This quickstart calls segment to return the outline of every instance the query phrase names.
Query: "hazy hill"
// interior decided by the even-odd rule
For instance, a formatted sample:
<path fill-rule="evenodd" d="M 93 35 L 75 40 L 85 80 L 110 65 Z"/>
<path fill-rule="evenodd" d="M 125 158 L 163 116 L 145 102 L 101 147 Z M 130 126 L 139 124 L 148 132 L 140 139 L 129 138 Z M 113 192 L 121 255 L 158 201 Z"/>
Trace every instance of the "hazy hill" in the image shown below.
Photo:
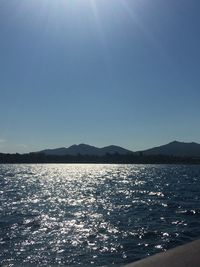
<path fill-rule="evenodd" d="M 101 148 L 85 144 L 81 144 L 77 145 L 73 145 L 69 147 L 68 148 L 64 147 L 53 149 L 47 149 L 39 152 L 48 155 L 54 155 L 58 156 L 67 155 L 71 155 L 75 156 L 79 154 L 84 155 L 91 155 L 102 156 L 108 153 L 113 154 L 117 153 L 123 155 L 131 153 L 133 153 L 132 151 L 125 149 L 119 146 L 116 146 L 112 145 Z M 187 143 L 183 142 L 173 141 L 171 143 L 157 147 L 141 151 L 144 155 L 168 155 L 178 156 L 185 157 L 183 156 L 192 157 L 200 157 L 200 144 L 192 142 L 191 143 Z M 137 151 L 136 154 L 138 153 Z"/>
<path fill-rule="evenodd" d="M 143 154 L 146 155 L 167 155 L 182 156 L 186 156 L 191 157 L 200 156 L 200 144 L 192 142 L 191 143 L 187 143 L 183 142 L 173 141 L 171 143 L 157 147 L 156 147 L 142 151 Z"/>
<path fill-rule="evenodd" d="M 74 155 L 74 156 L 79 154 L 84 155 L 94 155 L 101 156 L 107 154 L 107 153 L 112 154 L 118 153 L 119 154 L 124 155 L 122 154 L 132 153 L 132 151 L 128 150 L 118 146 L 115 146 L 113 145 L 101 148 L 96 147 L 85 144 L 81 144 L 77 145 L 73 145 L 67 148 L 64 147 L 60 148 L 52 149 L 48 149 L 40 151 L 40 153 L 43 153 L 47 155 L 60 155 L 58 156 L 65 155 Z"/>

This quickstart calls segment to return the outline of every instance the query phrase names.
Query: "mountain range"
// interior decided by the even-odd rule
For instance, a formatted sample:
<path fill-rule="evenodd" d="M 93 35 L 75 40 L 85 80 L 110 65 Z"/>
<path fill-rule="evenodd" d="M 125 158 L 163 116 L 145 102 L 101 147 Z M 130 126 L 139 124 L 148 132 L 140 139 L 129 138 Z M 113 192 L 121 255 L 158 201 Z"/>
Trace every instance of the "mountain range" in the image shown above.
<path fill-rule="evenodd" d="M 185 157 L 196 157 L 200 156 L 200 144 L 193 142 L 188 143 L 184 142 L 173 141 L 173 142 L 167 144 L 142 151 L 143 154 L 146 155 L 169 155 Z"/>
<path fill-rule="evenodd" d="M 60 156 L 67 155 L 71 155 L 75 156 L 79 154 L 84 155 L 91 155 L 102 156 L 108 153 L 110 154 L 114 154 L 117 153 L 122 155 L 130 153 L 134 153 L 132 151 L 125 149 L 119 146 L 112 145 L 101 148 L 85 144 L 81 144 L 77 145 L 73 145 L 69 147 L 68 148 L 64 147 L 53 149 L 47 149 L 39 152 L 42 153 L 43 153 L 47 155 L 56 155 Z"/>
<path fill-rule="evenodd" d="M 133 152 L 133 151 L 123 148 L 119 146 L 112 145 L 101 148 L 85 144 L 73 145 L 67 148 L 65 147 L 58 148 L 52 149 L 46 149 L 39 152 L 40 153 L 42 153 L 46 155 L 54 155 L 59 156 L 70 155 L 75 156 L 79 154 L 82 155 L 87 155 L 102 156 L 108 154 L 115 154 L 117 153 L 122 155 L 129 154 L 137 154 L 139 153 L 145 155 L 169 155 L 183 157 L 200 157 L 200 144 L 192 142 L 191 143 L 187 143 L 183 142 L 174 141 L 164 145 L 160 146 L 151 148 L 146 150 Z"/>

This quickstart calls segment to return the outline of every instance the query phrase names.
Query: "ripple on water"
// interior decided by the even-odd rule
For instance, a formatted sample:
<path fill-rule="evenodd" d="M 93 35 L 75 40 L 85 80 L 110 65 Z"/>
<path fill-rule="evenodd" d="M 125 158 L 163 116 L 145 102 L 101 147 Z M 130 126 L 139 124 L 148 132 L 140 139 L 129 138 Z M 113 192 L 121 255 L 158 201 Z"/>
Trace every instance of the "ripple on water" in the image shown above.
<path fill-rule="evenodd" d="M 194 239 L 200 236 L 199 224 L 200 208 L 199 200 L 200 186 L 199 180 L 200 172 L 200 166 L 139 165 L 83 165 L 79 164 L 66 165 L 0 165 L 0 264 L 4 266 L 11 264 L 15 266 L 46 266 L 69 265 L 74 266 L 81 265 L 108 266 L 114 264 L 124 264 Z"/>

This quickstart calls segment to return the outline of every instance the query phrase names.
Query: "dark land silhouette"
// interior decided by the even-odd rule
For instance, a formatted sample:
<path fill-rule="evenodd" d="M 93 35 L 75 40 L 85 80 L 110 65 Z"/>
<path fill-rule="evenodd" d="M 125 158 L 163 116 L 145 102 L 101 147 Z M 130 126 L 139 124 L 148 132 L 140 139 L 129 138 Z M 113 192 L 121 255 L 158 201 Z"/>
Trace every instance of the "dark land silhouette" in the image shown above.
<path fill-rule="evenodd" d="M 13 154 L 0 153 L 0 163 L 113 163 L 136 164 L 200 164 L 200 144 L 194 143 L 184 143 L 175 141 L 165 145 L 142 151 L 134 152 L 131 151 L 118 146 L 108 146 L 103 148 L 99 148 L 92 146 L 84 144 L 70 146 L 69 148 L 48 149 L 38 152 L 33 152 L 25 154 L 21 154 L 17 153 Z"/>
<path fill-rule="evenodd" d="M 46 155 L 58 155 L 56 156 L 70 155 L 75 156 L 79 154 L 84 155 L 102 156 L 108 153 L 111 154 L 118 153 L 122 155 L 128 154 L 129 153 L 133 153 L 132 151 L 125 149 L 119 146 L 112 145 L 101 148 L 85 144 L 81 144 L 77 145 L 73 145 L 67 148 L 64 147 L 60 148 L 52 149 L 48 149 L 41 151 L 40 152 L 40 153 L 44 153 Z"/>
<path fill-rule="evenodd" d="M 200 155 L 200 144 L 193 142 L 187 143 L 183 142 L 173 141 L 171 143 L 157 147 L 152 148 L 144 151 L 142 152 L 146 155 L 169 155 L 185 157 L 199 157 Z"/>
<path fill-rule="evenodd" d="M 183 142 L 173 141 L 168 144 L 141 151 L 134 152 L 119 146 L 112 145 L 101 148 L 85 144 L 73 145 L 67 148 L 65 147 L 53 149 L 47 149 L 37 152 L 39 153 L 43 153 L 46 155 L 58 155 L 56 156 L 70 155 L 75 156 L 79 154 L 83 155 L 104 156 L 107 154 L 113 154 L 117 153 L 123 155 L 134 153 L 139 154 L 137 153 L 142 153 L 145 155 L 165 155 L 172 156 L 170 155 L 181 157 L 196 157 L 200 156 L 200 144 L 192 142 L 191 143 L 187 143 Z"/>
<path fill-rule="evenodd" d="M 141 153 L 139 154 L 132 154 L 122 155 L 117 153 L 115 154 L 108 154 L 101 156 L 87 155 L 83 155 L 79 154 L 75 156 L 69 155 L 58 156 L 56 155 L 46 155 L 43 153 L 39 153 L 17 154 L 19 153 L 14 154 L 10 154 L 0 153 L 0 163 L 100 163 L 133 164 L 200 164 L 200 157 L 182 157 L 163 155 L 145 155 Z"/>

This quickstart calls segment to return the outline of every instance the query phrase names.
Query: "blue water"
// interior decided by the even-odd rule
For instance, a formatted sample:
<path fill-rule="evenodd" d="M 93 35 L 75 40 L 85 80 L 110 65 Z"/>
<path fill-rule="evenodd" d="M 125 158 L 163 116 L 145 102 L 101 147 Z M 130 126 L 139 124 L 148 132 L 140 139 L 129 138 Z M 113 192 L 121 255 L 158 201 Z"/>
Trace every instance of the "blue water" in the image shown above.
<path fill-rule="evenodd" d="M 78 164 L 72 165 L 36 165 L 0 165 L 0 266 L 120 266 L 158 252 L 183 244 L 200 237 L 200 166 L 168 165 L 85 165 Z"/>

